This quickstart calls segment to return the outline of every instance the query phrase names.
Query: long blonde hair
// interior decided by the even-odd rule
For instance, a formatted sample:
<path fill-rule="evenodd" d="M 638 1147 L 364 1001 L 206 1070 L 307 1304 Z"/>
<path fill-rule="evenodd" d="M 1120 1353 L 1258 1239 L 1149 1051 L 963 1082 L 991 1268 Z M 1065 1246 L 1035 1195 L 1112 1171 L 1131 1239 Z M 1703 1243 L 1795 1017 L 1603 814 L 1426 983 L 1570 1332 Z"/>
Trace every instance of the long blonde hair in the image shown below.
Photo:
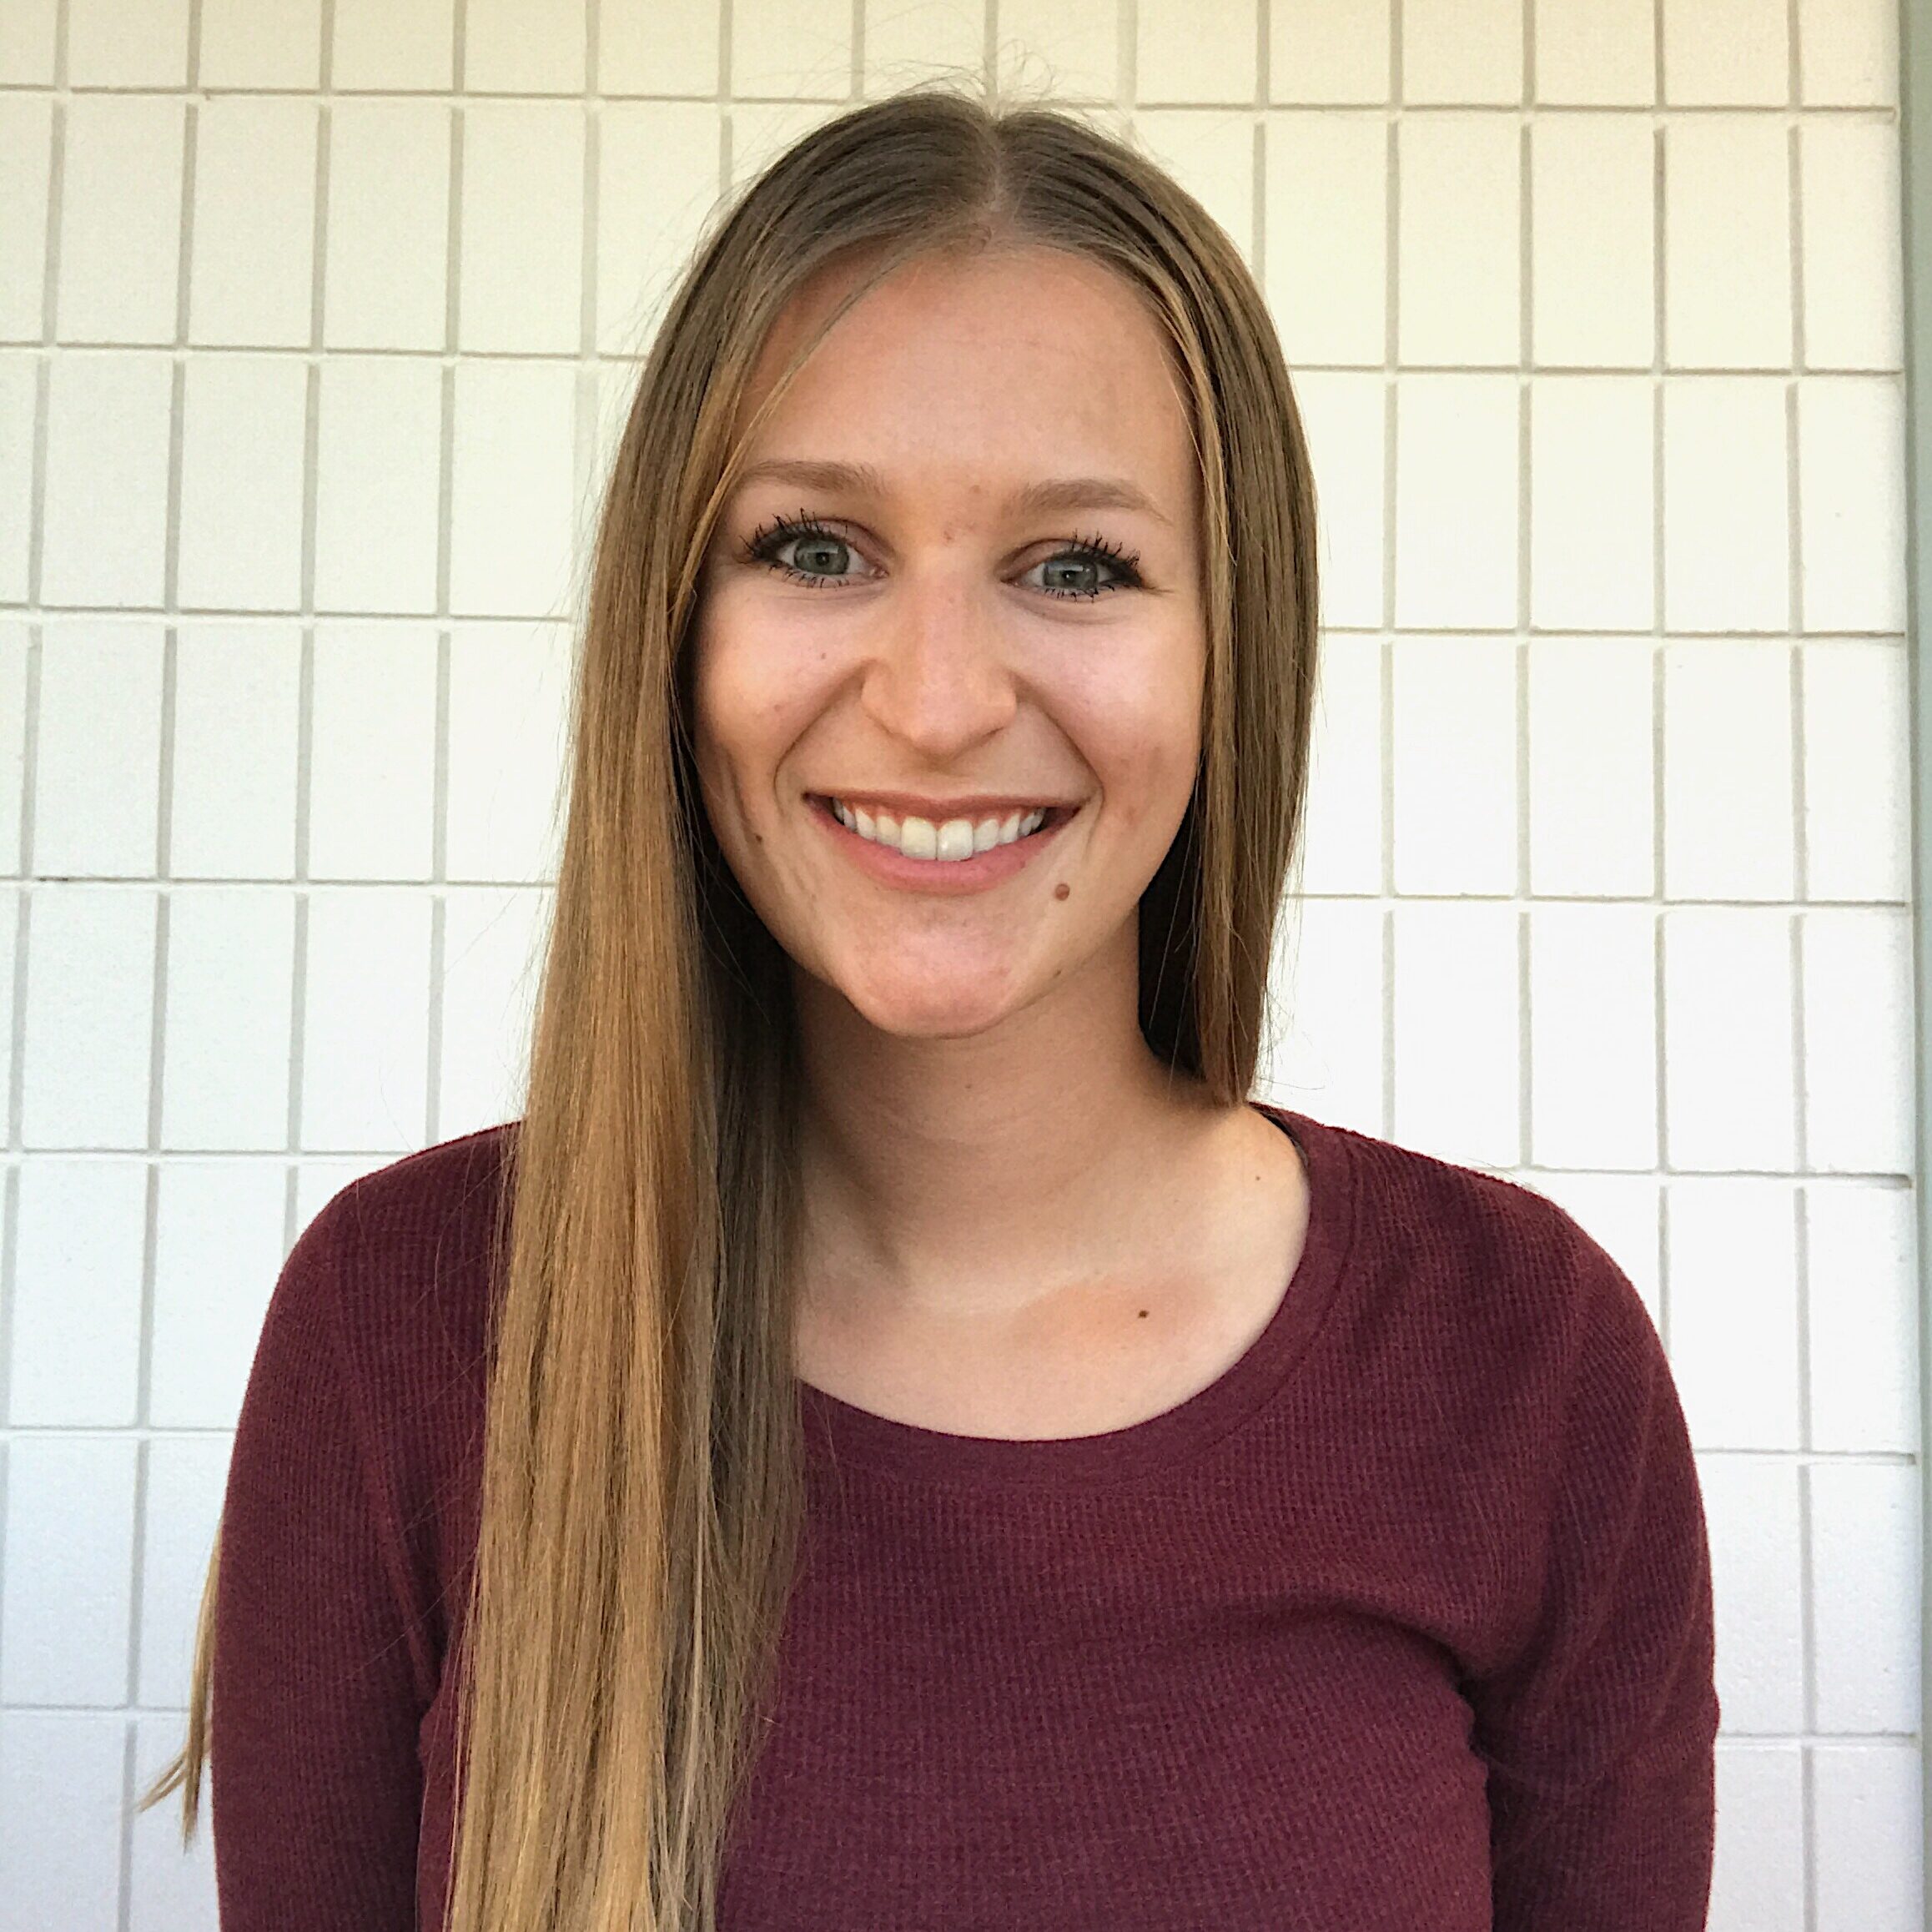
<path fill-rule="evenodd" d="M 703 556 L 746 442 L 733 430 L 753 365 L 777 316 L 812 274 L 839 258 L 867 269 L 843 304 L 930 249 L 1012 243 L 1067 249 L 1111 268 L 1145 301 L 1169 340 L 1200 462 L 1207 650 L 1200 768 L 1182 826 L 1140 903 L 1141 1029 L 1153 1050 L 1230 1107 L 1246 1101 L 1256 1074 L 1274 925 L 1302 813 L 1317 637 L 1314 487 L 1289 380 L 1264 302 L 1234 245 L 1195 199 L 1132 146 L 1063 111 L 922 86 L 838 116 L 783 153 L 716 222 L 675 294 L 644 365 L 601 511 L 573 709 L 570 802 L 521 1120 L 506 1135 L 478 1543 L 465 1613 L 448 1668 L 460 1667 L 458 1821 L 449 1932 L 709 1932 L 732 1805 L 747 1772 L 803 1532 L 804 1492 L 792 1323 L 799 1073 L 786 959 L 725 865 L 699 799 L 692 758 L 688 643 Z M 182 1789 L 184 1842 L 193 1833 L 209 1745 L 219 1534 L 198 1632 L 186 1746 L 143 1801 Z"/>

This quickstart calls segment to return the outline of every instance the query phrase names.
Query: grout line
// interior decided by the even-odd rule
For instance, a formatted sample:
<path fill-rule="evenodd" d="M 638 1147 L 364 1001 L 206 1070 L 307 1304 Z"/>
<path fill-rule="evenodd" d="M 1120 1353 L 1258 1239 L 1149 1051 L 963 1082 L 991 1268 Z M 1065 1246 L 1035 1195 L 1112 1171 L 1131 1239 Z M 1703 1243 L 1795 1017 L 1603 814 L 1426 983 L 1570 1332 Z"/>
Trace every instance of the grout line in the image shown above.
<path fill-rule="evenodd" d="M 1517 611 L 1518 636 L 1511 653 L 1515 717 L 1513 782 L 1516 843 L 1516 893 L 1524 902 L 1513 923 L 1517 958 L 1517 1166 L 1532 1160 L 1536 1145 L 1534 1099 L 1534 918 L 1529 852 L 1529 647 L 1524 633 L 1533 615 L 1532 455 L 1536 394 L 1531 376 L 1536 284 L 1533 239 L 1535 211 L 1532 137 L 1536 40 L 1534 0 L 1526 0 L 1522 8 L 1521 98 L 1526 104 L 1517 143 L 1518 264 L 1517 342 Z"/>
<path fill-rule="evenodd" d="M 1792 103 L 1713 101 L 1658 103 L 1643 101 L 1535 103 L 1477 98 L 1401 102 L 1365 95 L 1359 98 L 1301 101 L 1282 98 L 1268 104 L 1339 114 L 1388 107 L 1419 118 L 1480 115 L 1519 118 L 1530 111 L 1585 118 L 1607 118 L 1648 112 L 1688 120 L 1708 118 L 1789 120 L 1795 112 L 1808 118 L 1896 127 L 1899 110 L 1892 104 L 1863 102 L 1820 103 L 1794 108 Z M 158 83 L 67 85 L 0 82 L 0 98 L 41 98 L 61 105 L 78 100 L 164 98 L 188 104 L 243 99 L 294 103 L 321 100 L 319 88 L 267 88 L 254 83 L 179 87 Z M 332 90 L 339 100 L 462 103 L 470 101 L 526 105 L 552 104 L 576 98 L 581 89 L 491 88 L 363 85 Z M 718 97 L 706 92 L 601 89 L 602 101 L 672 105 L 707 102 Z M 1138 104 L 1211 116 L 1249 110 L 1254 103 L 1247 98 L 1156 99 Z M 735 105 L 786 108 L 838 103 L 845 97 L 747 92 L 730 95 Z M 1075 105 L 1106 105 L 1099 96 L 1071 96 Z"/>
<path fill-rule="evenodd" d="M 137 1778 L 138 1726 L 130 1712 L 123 1723 L 120 1815 L 118 1837 L 119 1868 L 116 1909 L 117 1932 L 128 1932 L 132 1922 L 135 1809 L 138 1797 Z M 138 1457 L 136 1552 L 138 1563 L 139 1547 L 139 1496 L 145 1460 L 144 1452 Z M 138 1607 L 131 1604 L 131 1627 Z M 129 1705 L 134 1701 L 130 1690 Z"/>
<path fill-rule="evenodd" d="M 370 360 L 388 359 L 441 363 L 576 364 L 585 359 L 577 350 L 470 348 L 456 350 L 380 345 L 330 346 L 329 355 Z M 1527 368 L 1533 373 L 1618 377 L 1649 373 L 1649 365 L 1518 359 L 1483 362 L 1410 359 L 1401 365 L 1405 373 L 1493 376 Z M 242 353 L 254 360 L 300 360 L 314 353 L 308 346 L 264 342 L 245 344 L 185 344 L 181 347 L 181 360 L 199 363 Z M 44 345 L 75 360 L 166 352 L 169 344 L 93 340 Z M 1788 368 L 1687 365 L 1674 366 L 1666 373 L 1703 379 L 1731 377 L 1790 379 L 1794 372 Z M 1900 380 L 1899 367 L 1844 364 L 1814 364 L 1799 373 L 1808 376 L 1827 375 Z M 1384 366 L 1381 361 L 1335 360 L 1296 358 L 1291 370 L 1300 375 L 1373 373 Z M 599 350 L 594 358 L 600 364 L 640 367 L 643 358 L 639 352 Z M 34 345 L 0 343 L 0 350 L 33 349 Z M 245 614 L 255 614 L 260 606 L 238 606 Z M 118 604 L 113 609 L 142 608 L 138 605 Z"/>
<path fill-rule="evenodd" d="M 1396 811 L 1394 761 L 1395 678 L 1397 667 L 1396 546 L 1399 441 L 1401 401 L 1399 340 L 1401 309 L 1399 269 L 1401 209 L 1401 176 L 1399 128 L 1403 86 L 1404 0 L 1389 0 L 1388 97 L 1385 135 L 1384 335 L 1383 351 L 1382 626 L 1379 732 L 1381 744 L 1382 814 L 1382 895 L 1388 902 L 1379 923 L 1381 958 L 1381 1134 L 1392 1138 L 1396 1133 L 1397 974 L 1401 963 L 1395 877 Z"/>

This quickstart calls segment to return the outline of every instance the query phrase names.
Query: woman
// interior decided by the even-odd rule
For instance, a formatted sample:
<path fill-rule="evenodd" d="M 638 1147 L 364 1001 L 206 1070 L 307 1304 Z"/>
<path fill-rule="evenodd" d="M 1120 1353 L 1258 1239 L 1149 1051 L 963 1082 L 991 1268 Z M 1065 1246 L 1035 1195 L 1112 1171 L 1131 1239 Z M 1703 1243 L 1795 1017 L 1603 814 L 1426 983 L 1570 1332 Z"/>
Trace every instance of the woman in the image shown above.
<path fill-rule="evenodd" d="M 1316 632 L 1313 492 L 1286 372 L 1252 279 L 1200 207 L 1137 154 L 1068 118 L 917 91 L 834 119 L 774 164 L 701 250 L 645 367 L 603 511 L 577 696 L 572 794 L 524 1119 L 400 1160 L 339 1195 L 290 1253 L 264 1328 L 237 1437 L 184 1763 L 189 1813 L 211 1746 L 219 1886 L 228 1930 L 1009 1927 L 1663 1932 L 1704 1923 L 1715 1724 L 1708 1548 L 1688 1441 L 1657 1336 L 1628 1280 L 1567 1215 L 1529 1190 L 1289 1111 L 1250 1104 L 1270 939 L 1304 797 Z"/>

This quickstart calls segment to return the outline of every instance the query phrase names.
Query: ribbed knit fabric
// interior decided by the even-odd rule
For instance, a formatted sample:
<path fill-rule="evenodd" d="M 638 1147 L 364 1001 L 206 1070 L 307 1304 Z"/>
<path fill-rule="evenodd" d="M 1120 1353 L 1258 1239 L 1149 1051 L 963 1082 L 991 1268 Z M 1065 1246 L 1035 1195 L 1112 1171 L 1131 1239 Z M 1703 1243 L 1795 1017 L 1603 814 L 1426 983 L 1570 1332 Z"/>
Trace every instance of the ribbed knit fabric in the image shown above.
<path fill-rule="evenodd" d="M 720 1932 L 1685 1932 L 1704 1926 L 1713 1853 L 1715 1698 L 1708 1542 L 1690 1443 L 1657 1332 L 1629 1280 L 1567 1214 L 1529 1190 L 1286 1109 L 1263 1109 L 1300 1146 L 1311 1190 L 1306 1247 L 1274 1317 L 1244 1355 L 1208 1388 L 1154 1418 L 1101 1435 L 1041 1441 L 955 1436 L 879 1417 L 802 1384 L 811 1502 L 806 1556 L 785 1631 L 770 1737 L 742 1799 L 724 1865 Z M 212 1811 L 224 1932 L 403 1932 L 442 1926 L 452 1817 L 451 1688 L 441 1669 L 474 1550 L 484 1389 L 485 1244 L 507 1133 L 495 1128 L 413 1155 L 355 1182 L 327 1205 L 292 1250 L 272 1298 L 236 1436 L 226 1498 L 214 1658 Z"/>

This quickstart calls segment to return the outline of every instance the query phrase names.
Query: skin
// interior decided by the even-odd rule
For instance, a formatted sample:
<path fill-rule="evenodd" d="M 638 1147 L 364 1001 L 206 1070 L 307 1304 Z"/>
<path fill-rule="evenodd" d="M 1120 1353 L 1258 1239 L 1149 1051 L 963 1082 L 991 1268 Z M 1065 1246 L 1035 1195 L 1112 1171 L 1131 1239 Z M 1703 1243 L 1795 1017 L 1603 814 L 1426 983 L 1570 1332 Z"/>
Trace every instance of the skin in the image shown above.
<path fill-rule="evenodd" d="M 1291 1142 L 1250 1108 L 1220 1109 L 1150 1052 L 1137 1025 L 1137 903 L 1180 827 L 1197 766 L 1206 641 L 1200 584 L 1199 473 L 1161 333 L 1127 284 L 1086 259 L 1026 245 L 926 259 L 898 272 L 839 320 L 758 432 L 747 463 L 868 465 L 871 481 L 751 476 L 732 497 L 707 558 L 696 635 L 696 752 L 705 804 L 728 863 L 792 963 L 807 1083 L 802 1140 L 807 1226 L 798 1362 L 805 1378 L 876 1411 L 965 1434 L 1080 1435 L 1157 1412 L 1215 1378 L 1265 1325 L 1299 1255 L 1306 1219 L 1306 1180 Z M 1024 868 L 980 892 L 944 894 L 871 877 L 818 818 L 809 793 L 1053 800 L 1078 810 Z M 837 266 L 806 286 L 764 349 L 740 420 L 746 424 L 786 359 L 858 272 Z M 1076 476 L 1124 482 L 1144 502 L 1019 508 L 1023 487 Z M 838 541 L 768 534 L 800 513 Z M 1124 569 L 1074 545 L 1098 541 L 1137 560 Z"/>

